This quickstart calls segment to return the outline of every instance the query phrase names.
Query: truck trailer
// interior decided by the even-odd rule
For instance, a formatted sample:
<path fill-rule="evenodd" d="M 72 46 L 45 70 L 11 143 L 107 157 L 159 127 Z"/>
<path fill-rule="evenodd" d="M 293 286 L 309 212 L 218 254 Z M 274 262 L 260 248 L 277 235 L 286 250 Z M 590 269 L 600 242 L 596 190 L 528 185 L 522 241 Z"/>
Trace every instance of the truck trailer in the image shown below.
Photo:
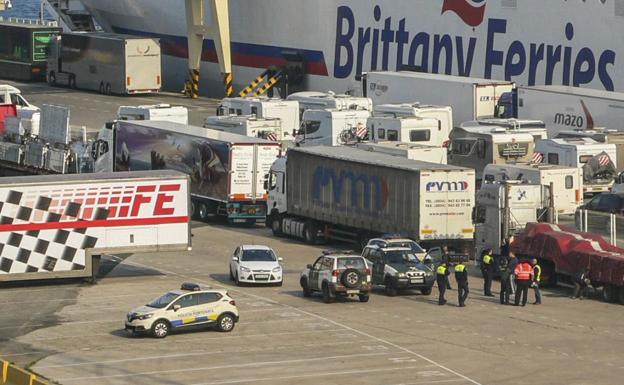
<path fill-rule="evenodd" d="M 444 147 L 429 146 L 417 144 L 397 142 L 361 142 L 355 144 L 355 147 L 367 151 L 378 153 L 382 153 L 419 161 L 443 164 L 447 164 L 447 153 L 448 149 Z"/>
<path fill-rule="evenodd" d="M 0 182 L 0 195 L 2 224 L 0 228 L 0 281 L 12 281 L 91 277 L 95 279 L 102 254 L 191 250 L 191 240 L 189 218 L 189 179 L 187 175 L 176 171 L 157 171 L 91 174 L 85 175 L 45 175 L 2 178 Z"/>
<path fill-rule="evenodd" d="M 364 94 L 372 99 L 374 105 L 393 103 L 408 103 L 415 100 L 430 104 L 448 105 L 452 107 L 455 122 L 460 123 L 466 121 L 495 116 L 499 97 L 503 94 L 511 91 L 516 87 L 514 82 L 446 75 L 406 71 L 381 71 L 377 72 L 370 72 L 362 76 L 362 87 Z"/>
<path fill-rule="evenodd" d="M 181 171 L 191 176 L 191 211 L 196 218 L 205 221 L 216 216 L 224 217 L 231 223 L 252 223 L 265 220 L 267 195 L 263 187 L 264 179 L 274 161 L 280 154 L 280 145 L 275 142 L 193 126 L 170 122 L 150 121 L 119 121 L 108 125 L 100 131 L 93 152 L 97 155 L 96 170 L 132 171 L 139 170 L 158 170 L 169 169 Z"/>
<path fill-rule="evenodd" d="M 445 244 L 459 252 L 472 252 L 473 230 L 471 215 L 475 194 L 475 177 L 472 169 L 416 161 L 385 154 L 375 153 L 348 147 L 317 146 L 290 149 L 285 157 L 278 159 L 272 167 L 268 182 L 270 212 L 266 221 L 275 235 L 286 235 L 302 239 L 313 245 L 321 240 L 350 242 L 364 247 L 369 239 L 388 234 L 395 234 L 414 239 L 426 247 Z"/>
<path fill-rule="evenodd" d="M 62 85 L 72 88 L 97 91 L 103 94 L 117 94 L 121 95 L 130 94 L 155 93 L 161 90 L 161 53 L 160 44 L 158 39 L 106 33 L 81 33 L 66 33 L 57 36 L 51 41 L 47 65 L 47 80 L 52 85 Z"/>

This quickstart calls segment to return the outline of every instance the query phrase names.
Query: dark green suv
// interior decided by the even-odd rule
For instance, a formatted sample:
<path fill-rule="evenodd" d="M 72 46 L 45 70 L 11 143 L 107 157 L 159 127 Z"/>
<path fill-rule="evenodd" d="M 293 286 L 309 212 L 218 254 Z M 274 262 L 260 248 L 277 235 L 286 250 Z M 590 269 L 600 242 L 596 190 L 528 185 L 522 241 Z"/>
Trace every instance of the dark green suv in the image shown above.
<path fill-rule="evenodd" d="M 410 248 L 399 247 L 383 248 L 378 246 L 370 245 L 364 248 L 362 256 L 368 260 L 372 266 L 372 283 L 376 285 L 384 285 L 386 294 L 390 296 L 394 296 L 398 294 L 399 290 L 408 290 L 415 289 L 420 290 L 422 294 L 427 295 L 431 293 L 435 280 L 433 265 L 424 263 L 419 260 Z"/>

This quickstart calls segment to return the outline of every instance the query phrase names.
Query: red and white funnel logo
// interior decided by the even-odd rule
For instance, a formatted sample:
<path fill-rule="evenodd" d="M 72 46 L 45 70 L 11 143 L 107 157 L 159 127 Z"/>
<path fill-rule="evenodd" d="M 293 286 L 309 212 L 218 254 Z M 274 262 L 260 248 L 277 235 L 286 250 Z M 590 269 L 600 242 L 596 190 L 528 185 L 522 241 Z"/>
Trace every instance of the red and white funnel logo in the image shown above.
<path fill-rule="evenodd" d="M 486 4 L 486 0 L 444 0 L 443 5 L 442 12 L 451 11 L 455 13 L 468 25 L 472 27 L 476 27 L 482 23 L 484 19 Z"/>

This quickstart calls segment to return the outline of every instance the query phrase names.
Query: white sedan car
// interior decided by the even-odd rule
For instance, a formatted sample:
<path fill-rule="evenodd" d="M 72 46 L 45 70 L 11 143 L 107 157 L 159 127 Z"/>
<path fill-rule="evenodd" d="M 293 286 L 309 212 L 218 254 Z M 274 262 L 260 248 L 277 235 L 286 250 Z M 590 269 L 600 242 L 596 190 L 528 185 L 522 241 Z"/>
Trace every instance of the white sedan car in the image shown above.
<path fill-rule="evenodd" d="M 230 279 L 234 281 L 238 285 L 243 283 L 258 284 L 263 283 L 274 284 L 281 286 L 283 281 L 282 268 L 281 263 L 283 258 L 278 258 L 273 250 L 269 246 L 253 245 L 242 245 L 235 250 L 230 261 Z"/>

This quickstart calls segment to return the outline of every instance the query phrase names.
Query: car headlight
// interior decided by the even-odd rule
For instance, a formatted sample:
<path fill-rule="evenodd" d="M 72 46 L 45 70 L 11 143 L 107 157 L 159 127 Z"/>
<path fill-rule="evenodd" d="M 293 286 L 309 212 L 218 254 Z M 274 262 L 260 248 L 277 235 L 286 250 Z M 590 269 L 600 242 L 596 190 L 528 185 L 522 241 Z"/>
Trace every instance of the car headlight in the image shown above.
<path fill-rule="evenodd" d="M 271 270 L 274 272 L 280 272 L 282 268 L 280 267 L 282 266 L 279 266 L 275 267 Z"/>
<path fill-rule="evenodd" d="M 404 273 L 398 273 L 398 277 L 401 278 L 403 278 L 407 275 Z"/>
<path fill-rule="evenodd" d="M 152 318 L 154 314 L 148 313 L 149 314 L 140 315 L 135 318 L 138 320 L 144 320 Z"/>
<path fill-rule="evenodd" d="M 243 272 L 247 273 L 251 271 L 250 269 L 243 266 L 240 266 L 241 273 L 242 272 Z"/>
<path fill-rule="evenodd" d="M 426 274 L 427 277 L 429 277 L 433 276 L 433 273 L 431 271 L 427 271 Z"/>

